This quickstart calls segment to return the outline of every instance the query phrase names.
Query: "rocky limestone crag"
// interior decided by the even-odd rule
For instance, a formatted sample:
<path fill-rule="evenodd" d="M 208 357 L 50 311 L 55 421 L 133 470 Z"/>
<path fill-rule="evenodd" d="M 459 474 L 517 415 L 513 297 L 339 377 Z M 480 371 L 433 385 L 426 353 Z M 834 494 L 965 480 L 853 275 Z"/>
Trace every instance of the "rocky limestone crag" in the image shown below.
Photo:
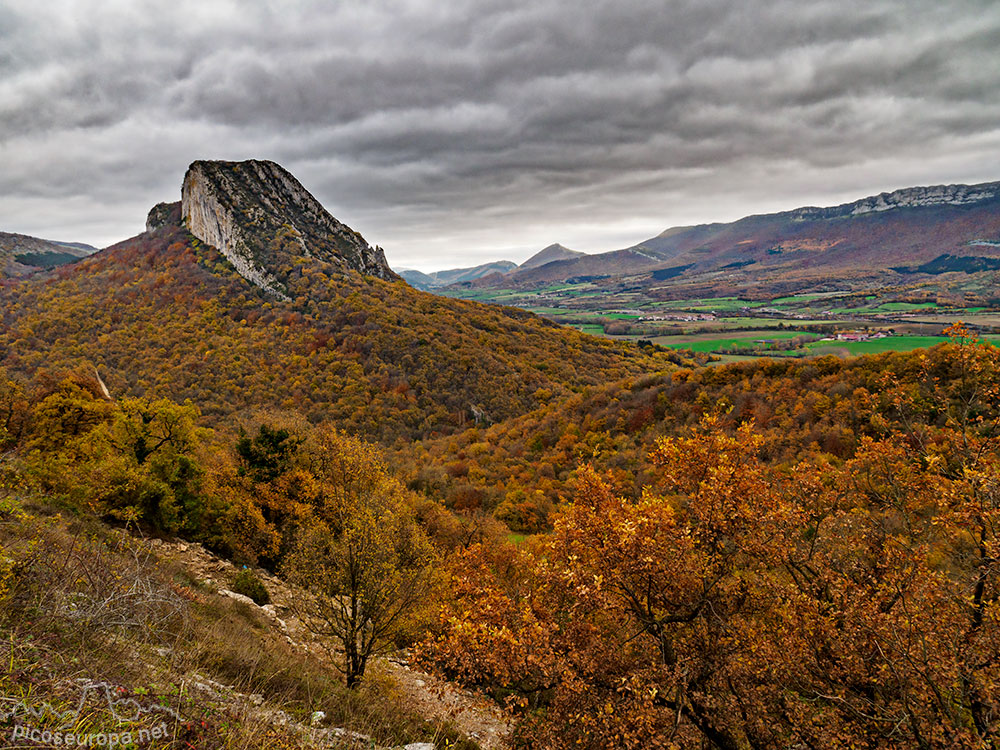
<path fill-rule="evenodd" d="M 169 224 L 175 224 L 179 221 L 180 211 L 180 202 L 174 202 L 172 203 L 162 202 L 155 205 L 148 213 L 146 223 L 146 232 L 153 232 Z"/>
<path fill-rule="evenodd" d="M 1000 198 L 1000 182 L 971 185 L 943 185 L 907 188 L 889 192 L 885 192 L 850 203 L 828 208 L 818 208 L 812 207 L 797 209 L 782 215 L 790 216 L 794 220 L 808 220 L 836 218 L 882 212 L 894 209 L 939 206 L 966 206 L 988 200 Z"/>
<path fill-rule="evenodd" d="M 181 205 L 181 219 L 194 236 L 218 249 L 247 280 L 281 298 L 288 299 L 285 283 L 288 271 L 297 260 L 307 258 L 388 280 L 400 278 L 389 268 L 381 248 L 372 248 L 359 234 L 336 219 L 285 169 L 272 161 L 251 160 L 242 162 L 198 161 L 191 164 L 184 178 Z"/>

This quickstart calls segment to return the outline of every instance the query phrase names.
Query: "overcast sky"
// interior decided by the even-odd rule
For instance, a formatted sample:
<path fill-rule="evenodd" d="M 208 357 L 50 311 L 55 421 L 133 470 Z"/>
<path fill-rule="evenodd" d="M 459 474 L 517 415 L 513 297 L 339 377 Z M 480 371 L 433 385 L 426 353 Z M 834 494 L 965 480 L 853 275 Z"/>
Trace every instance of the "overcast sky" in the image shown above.
<path fill-rule="evenodd" d="M 196 159 L 270 158 L 287 167 L 337 217 L 385 248 L 392 266 L 434 270 L 505 258 L 519 262 L 552 241 L 590 253 L 627 247 L 671 227 L 809 205 L 829 205 L 908 185 L 1000 180 L 1000 4 L 992 0 L 611 0 L 415 0 L 385 1 L 207 0 L 0 0 L 0 230 L 104 246 L 142 231 L 147 210 L 158 201 L 177 200 L 186 165 Z"/>

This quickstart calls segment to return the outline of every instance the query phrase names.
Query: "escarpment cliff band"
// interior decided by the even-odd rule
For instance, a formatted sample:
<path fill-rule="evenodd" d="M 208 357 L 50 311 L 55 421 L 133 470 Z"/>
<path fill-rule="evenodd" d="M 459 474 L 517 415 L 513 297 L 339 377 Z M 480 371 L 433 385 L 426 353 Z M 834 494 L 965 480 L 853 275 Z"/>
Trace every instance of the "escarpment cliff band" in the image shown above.
<path fill-rule="evenodd" d="M 218 249 L 247 280 L 278 297 L 286 298 L 285 279 L 295 263 L 303 258 L 312 259 L 387 280 L 399 278 L 388 266 L 381 248 L 372 248 L 361 235 L 336 219 L 285 169 L 271 161 L 249 160 L 240 162 L 214 161 L 197 161 L 191 164 L 184 178 L 181 205 L 182 220 L 194 236 Z"/>

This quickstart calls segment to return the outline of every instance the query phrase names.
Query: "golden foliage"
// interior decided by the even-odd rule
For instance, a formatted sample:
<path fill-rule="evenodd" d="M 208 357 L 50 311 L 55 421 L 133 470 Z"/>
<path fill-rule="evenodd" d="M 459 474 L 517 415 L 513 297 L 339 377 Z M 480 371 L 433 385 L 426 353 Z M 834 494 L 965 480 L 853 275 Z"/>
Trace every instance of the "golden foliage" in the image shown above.
<path fill-rule="evenodd" d="M 731 429 L 720 414 L 708 414 L 686 435 L 660 440 L 651 455 L 658 485 L 637 499 L 623 498 L 590 468 L 580 472 L 573 498 L 535 550 L 514 552 L 516 565 L 497 552 L 475 547 L 454 567 L 456 600 L 443 611 L 439 637 L 424 647 L 424 659 L 448 675 L 507 697 L 526 745 L 551 748 L 656 747 L 778 748 L 791 746 L 981 748 L 1000 740 L 1000 686 L 993 675 L 1000 656 L 1000 482 L 1000 435 L 996 434 L 995 351 L 972 347 L 955 353 L 950 380 L 888 378 L 877 397 L 895 420 L 885 437 L 862 436 L 852 459 L 836 464 L 815 455 L 782 468 L 763 459 L 765 436 L 748 422 Z M 945 417 L 938 422 L 914 421 L 914 410 L 931 408 Z"/>
<path fill-rule="evenodd" d="M 580 388 L 669 365 L 666 355 L 650 355 L 636 347 L 580 334 L 519 310 L 439 297 L 415 290 L 402 282 L 390 283 L 315 262 L 288 269 L 289 303 L 272 300 L 235 273 L 222 256 L 175 227 L 135 238 L 55 273 L 53 278 L 18 281 L 0 287 L 3 324 L 0 328 L 1 365 L 28 377 L 40 371 L 99 367 L 113 394 L 194 402 L 212 418 L 264 407 L 297 410 L 314 423 L 331 420 L 352 433 L 390 442 L 453 432 L 474 421 L 473 410 L 494 422 L 531 410 L 549 393 L 560 397 Z"/>

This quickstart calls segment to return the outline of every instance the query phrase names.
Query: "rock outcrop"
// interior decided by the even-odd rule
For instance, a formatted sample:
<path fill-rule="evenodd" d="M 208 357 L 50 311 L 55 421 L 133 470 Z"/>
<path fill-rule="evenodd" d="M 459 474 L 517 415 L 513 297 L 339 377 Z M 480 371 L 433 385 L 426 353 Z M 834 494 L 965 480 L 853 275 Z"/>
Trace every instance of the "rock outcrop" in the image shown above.
<path fill-rule="evenodd" d="M 220 251 L 247 280 L 279 297 L 286 298 L 285 279 L 292 265 L 305 257 L 387 280 L 394 280 L 399 277 L 390 269 L 380 248 L 372 248 L 359 234 L 336 219 L 285 169 L 272 161 L 250 160 L 241 162 L 197 161 L 191 164 L 185 176 L 182 190 L 181 217 L 191 233 Z"/>
<path fill-rule="evenodd" d="M 794 220 L 807 220 L 826 219 L 861 215 L 887 211 L 892 209 L 939 206 L 960 206 L 969 205 L 1000 197 L 1000 182 L 971 185 L 943 185 L 907 188 L 889 192 L 885 192 L 850 203 L 828 208 L 801 208 L 777 216 L 788 215 Z"/>
<path fill-rule="evenodd" d="M 176 224 L 179 219 L 180 204 L 178 202 L 170 203 L 162 202 L 155 205 L 148 213 L 146 223 L 146 232 L 153 232 L 171 223 Z"/>

